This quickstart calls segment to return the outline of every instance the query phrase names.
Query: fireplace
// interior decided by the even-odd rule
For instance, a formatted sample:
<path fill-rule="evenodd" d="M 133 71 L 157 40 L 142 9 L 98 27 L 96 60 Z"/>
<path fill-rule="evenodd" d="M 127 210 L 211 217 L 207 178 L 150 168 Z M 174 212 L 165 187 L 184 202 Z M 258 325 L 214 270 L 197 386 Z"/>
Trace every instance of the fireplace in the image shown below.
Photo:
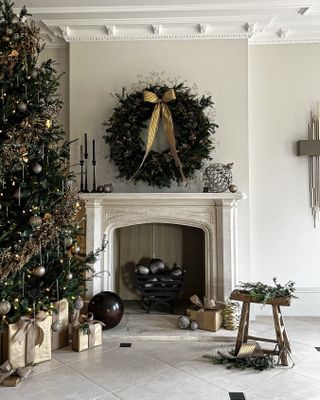
<path fill-rule="evenodd" d="M 245 196 L 240 193 L 112 193 L 108 194 L 81 194 L 86 203 L 86 245 L 87 251 L 93 250 L 99 247 L 104 234 L 108 242 L 107 248 L 94 267 L 96 272 L 101 272 L 88 286 L 89 294 L 93 295 L 103 290 L 117 291 L 116 267 L 120 263 L 117 258 L 119 242 L 119 229 L 127 227 L 140 226 L 144 224 L 168 224 L 200 229 L 203 233 L 204 243 L 204 296 L 219 300 L 223 300 L 227 298 L 232 290 L 237 279 L 237 222 L 236 213 L 238 202 Z"/>

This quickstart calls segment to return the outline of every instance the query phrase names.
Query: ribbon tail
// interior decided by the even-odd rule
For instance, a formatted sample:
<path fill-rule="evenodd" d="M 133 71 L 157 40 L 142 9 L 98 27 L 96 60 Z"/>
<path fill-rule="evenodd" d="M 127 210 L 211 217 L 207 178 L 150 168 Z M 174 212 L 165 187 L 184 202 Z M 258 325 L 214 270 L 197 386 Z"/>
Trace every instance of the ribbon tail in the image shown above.
<path fill-rule="evenodd" d="M 170 149 L 172 156 L 174 159 L 176 165 L 179 170 L 181 178 L 183 182 L 187 182 L 183 172 L 182 164 L 177 153 L 176 146 L 176 139 L 175 141 L 173 122 L 171 113 L 168 107 L 164 102 L 162 106 L 163 123 L 165 132 Z"/>
<path fill-rule="evenodd" d="M 148 130 L 148 134 L 147 141 L 146 151 L 142 161 L 138 169 L 130 179 L 129 182 L 131 182 L 139 172 L 143 165 L 153 145 L 158 127 L 160 116 L 160 105 L 156 104 L 152 113 Z"/>

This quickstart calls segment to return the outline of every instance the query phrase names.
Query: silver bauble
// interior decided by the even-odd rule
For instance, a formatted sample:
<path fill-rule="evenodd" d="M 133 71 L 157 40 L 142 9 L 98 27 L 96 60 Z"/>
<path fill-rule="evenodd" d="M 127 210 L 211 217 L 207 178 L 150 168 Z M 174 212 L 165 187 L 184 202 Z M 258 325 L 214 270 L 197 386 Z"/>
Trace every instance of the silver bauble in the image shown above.
<path fill-rule="evenodd" d="M 232 193 L 236 193 L 238 191 L 238 187 L 234 184 L 233 184 L 229 186 L 229 191 Z"/>
<path fill-rule="evenodd" d="M 110 184 L 105 184 L 104 187 L 104 191 L 105 193 L 109 193 L 113 192 L 113 187 L 112 183 L 108 183 Z"/>
<path fill-rule="evenodd" d="M 38 74 L 38 71 L 37 70 L 33 70 L 30 75 L 32 75 L 30 76 L 34 79 L 37 78 Z"/>
<path fill-rule="evenodd" d="M 216 193 L 223 192 L 227 191 L 232 182 L 232 174 L 231 170 L 233 166 L 233 163 L 225 164 L 219 163 L 215 163 L 208 166 L 205 170 L 203 176 L 203 183 L 205 188 L 207 192 L 212 192 Z"/>
<path fill-rule="evenodd" d="M 69 270 L 66 275 L 66 280 L 72 280 L 73 279 L 73 275 Z"/>
<path fill-rule="evenodd" d="M 43 277 L 45 275 L 46 271 L 45 267 L 42 265 L 40 265 L 36 267 L 33 270 L 33 275 L 37 277 Z"/>
<path fill-rule="evenodd" d="M 39 227 L 42 223 L 42 218 L 37 215 L 34 215 L 29 218 L 29 222 L 32 227 Z"/>
<path fill-rule="evenodd" d="M 152 274 L 158 274 L 164 272 L 165 268 L 165 265 L 163 261 L 159 259 L 155 258 L 151 260 L 149 264 L 149 268 Z"/>
<path fill-rule="evenodd" d="M 188 329 L 190 324 L 190 319 L 188 317 L 184 316 L 180 316 L 178 320 L 178 327 L 181 329 Z"/>
<path fill-rule="evenodd" d="M 99 193 L 103 193 L 104 191 L 104 186 L 103 185 L 99 185 L 97 188 L 97 192 Z"/>
<path fill-rule="evenodd" d="M 8 301 L 4 299 L 3 298 L 0 302 L 0 315 L 6 315 L 11 309 L 11 303 Z"/>
<path fill-rule="evenodd" d="M 79 296 L 75 299 L 74 304 L 74 308 L 77 310 L 81 310 L 83 307 L 84 303 L 81 297 Z"/>
<path fill-rule="evenodd" d="M 36 174 L 40 174 L 42 171 L 42 167 L 39 163 L 35 163 L 32 167 L 33 172 Z"/>
<path fill-rule="evenodd" d="M 54 332 L 60 332 L 63 327 L 63 326 L 62 322 L 61 322 L 57 320 L 58 321 L 53 322 L 52 327 L 51 325 L 51 330 Z"/>
<path fill-rule="evenodd" d="M 27 107 L 26 103 L 22 102 L 19 102 L 17 105 L 17 110 L 20 112 L 25 112 L 27 109 Z"/>
<path fill-rule="evenodd" d="M 193 320 L 192 321 L 191 319 L 190 324 L 189 326 L 190 330 L 194 331 L 198 329 L 199 326 L 197 321 Z"/>
<path fill-rule="evenodd" d="M 65 183 L 65 188 L 68 189 L 72 188 L 73 181 L 71 180 L 66 180 Z"/>
<path fill-rule="evenodd" d="M 15 41 L 19 40 L 20 39 L 20 35 L 18 33 L 14 33 L 12 37 L 12 40 Z"/>
<path fill-rule="evenodd" d="M 174 276 L 181 276 L 183 274 L 183 270 L 181 268 L 175 267 L 171 270 L 171 275 Z"/>
<path fill-rule="evenodd" d="M 146 275 L 150 273 L 150 272 L 149 268 L 144 265 L 140 264 L 139 263 L 136 267 L 136 269 L 139 274 Z"/>
<path fill-rule="evenodd" d="M 72 245 L 73 241 L 72 237 L 67 236 L 67 237 L 64 238 L 64 242 L 66 247 L 68 247 Z"/>
<path fill-rule="evenodd" d="M 7 29 L 6 27 L 5 33 L 7 36 L 11 36 L 13 34 L 13 30 L 12 29 L 8 27 Z"/>
<path fill-rule="evenodd" d="M 52 96 L 48 95 L 45 100 L 46 100 L 47 103 L 51 103 L 53 100 Z"/>

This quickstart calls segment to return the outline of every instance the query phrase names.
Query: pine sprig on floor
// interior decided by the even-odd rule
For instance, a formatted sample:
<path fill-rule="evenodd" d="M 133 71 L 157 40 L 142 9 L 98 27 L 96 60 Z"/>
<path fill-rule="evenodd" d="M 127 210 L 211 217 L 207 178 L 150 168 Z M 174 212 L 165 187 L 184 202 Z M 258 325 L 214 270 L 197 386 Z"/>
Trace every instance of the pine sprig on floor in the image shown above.
<path fill-rule="evenodd" d="M 244 370 L 248 368 L 252 368 L 256 370 L 262 371 L 274 368 L 275 362 L 275 358 L 271 355 L 253 355 L 249 357 L 239 358 L 236 357 L 233 351 L 227 353 L 223 353 L 219 350 L 216 355 L 204 355 L 204 357 L 209 359 L 213 361 L 213 364 L 221 364 L 226 365 L 226 369 L 237 368 Z"/>

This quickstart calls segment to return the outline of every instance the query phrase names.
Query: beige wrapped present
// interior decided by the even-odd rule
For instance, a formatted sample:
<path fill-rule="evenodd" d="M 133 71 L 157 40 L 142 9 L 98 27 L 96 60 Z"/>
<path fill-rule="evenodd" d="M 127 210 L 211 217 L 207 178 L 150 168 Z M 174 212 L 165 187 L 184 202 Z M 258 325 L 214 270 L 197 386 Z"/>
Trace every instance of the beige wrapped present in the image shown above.
<path fill-rule="evenodd" d="M 87 316 L 81 315 L 79 319 L 79 323 L 77 326 L 73 326 L 72 339 L 72 346 L 73 350 L 79 352 L 98 346 L 102 344 L 102 326 L 105 326 L 102 322 L 93 319 L 93 314 L 89 313 Z"/>
<path fill-rule="evenodd" d="M 196 294 L 189 298 L 194 305 L 193 308 L 191 307 L 186 310 L 186 316 L 191 320 L 197 321 L 200 330 L 201 329 L 216 332 L 221 328 L 222 324 L 222 306 L 218 305 L 211 299 L 203 303 Z"/>
<path fill-rule="evenodd" d="M 56 350 L 63 347 L 68 346 L 68 342 L 69 342 L 68 338 L 69 318 L 69 305 L 67 300 L 63 299 L 55 303 L 54 307 L 57 312 L 52 312 L 52 323 L 59 321 L 62 325 L 61 329 L 57 332 L 52 332 L 52 351 Z"/>
<path fill-rule="evenodd" d="M 8 324 L 8 329 L 2 335 L 2 356 L 3 360 L 8 360 L 11 364 L 13 368 L 19 368 L 31 363 L 38 363 L 52 359 L 51 358 L 51 333 L 52 317 L 43 312 L 39 312 L 35 318 L 24 316 L 16 323 L 12 324 Z"/>

